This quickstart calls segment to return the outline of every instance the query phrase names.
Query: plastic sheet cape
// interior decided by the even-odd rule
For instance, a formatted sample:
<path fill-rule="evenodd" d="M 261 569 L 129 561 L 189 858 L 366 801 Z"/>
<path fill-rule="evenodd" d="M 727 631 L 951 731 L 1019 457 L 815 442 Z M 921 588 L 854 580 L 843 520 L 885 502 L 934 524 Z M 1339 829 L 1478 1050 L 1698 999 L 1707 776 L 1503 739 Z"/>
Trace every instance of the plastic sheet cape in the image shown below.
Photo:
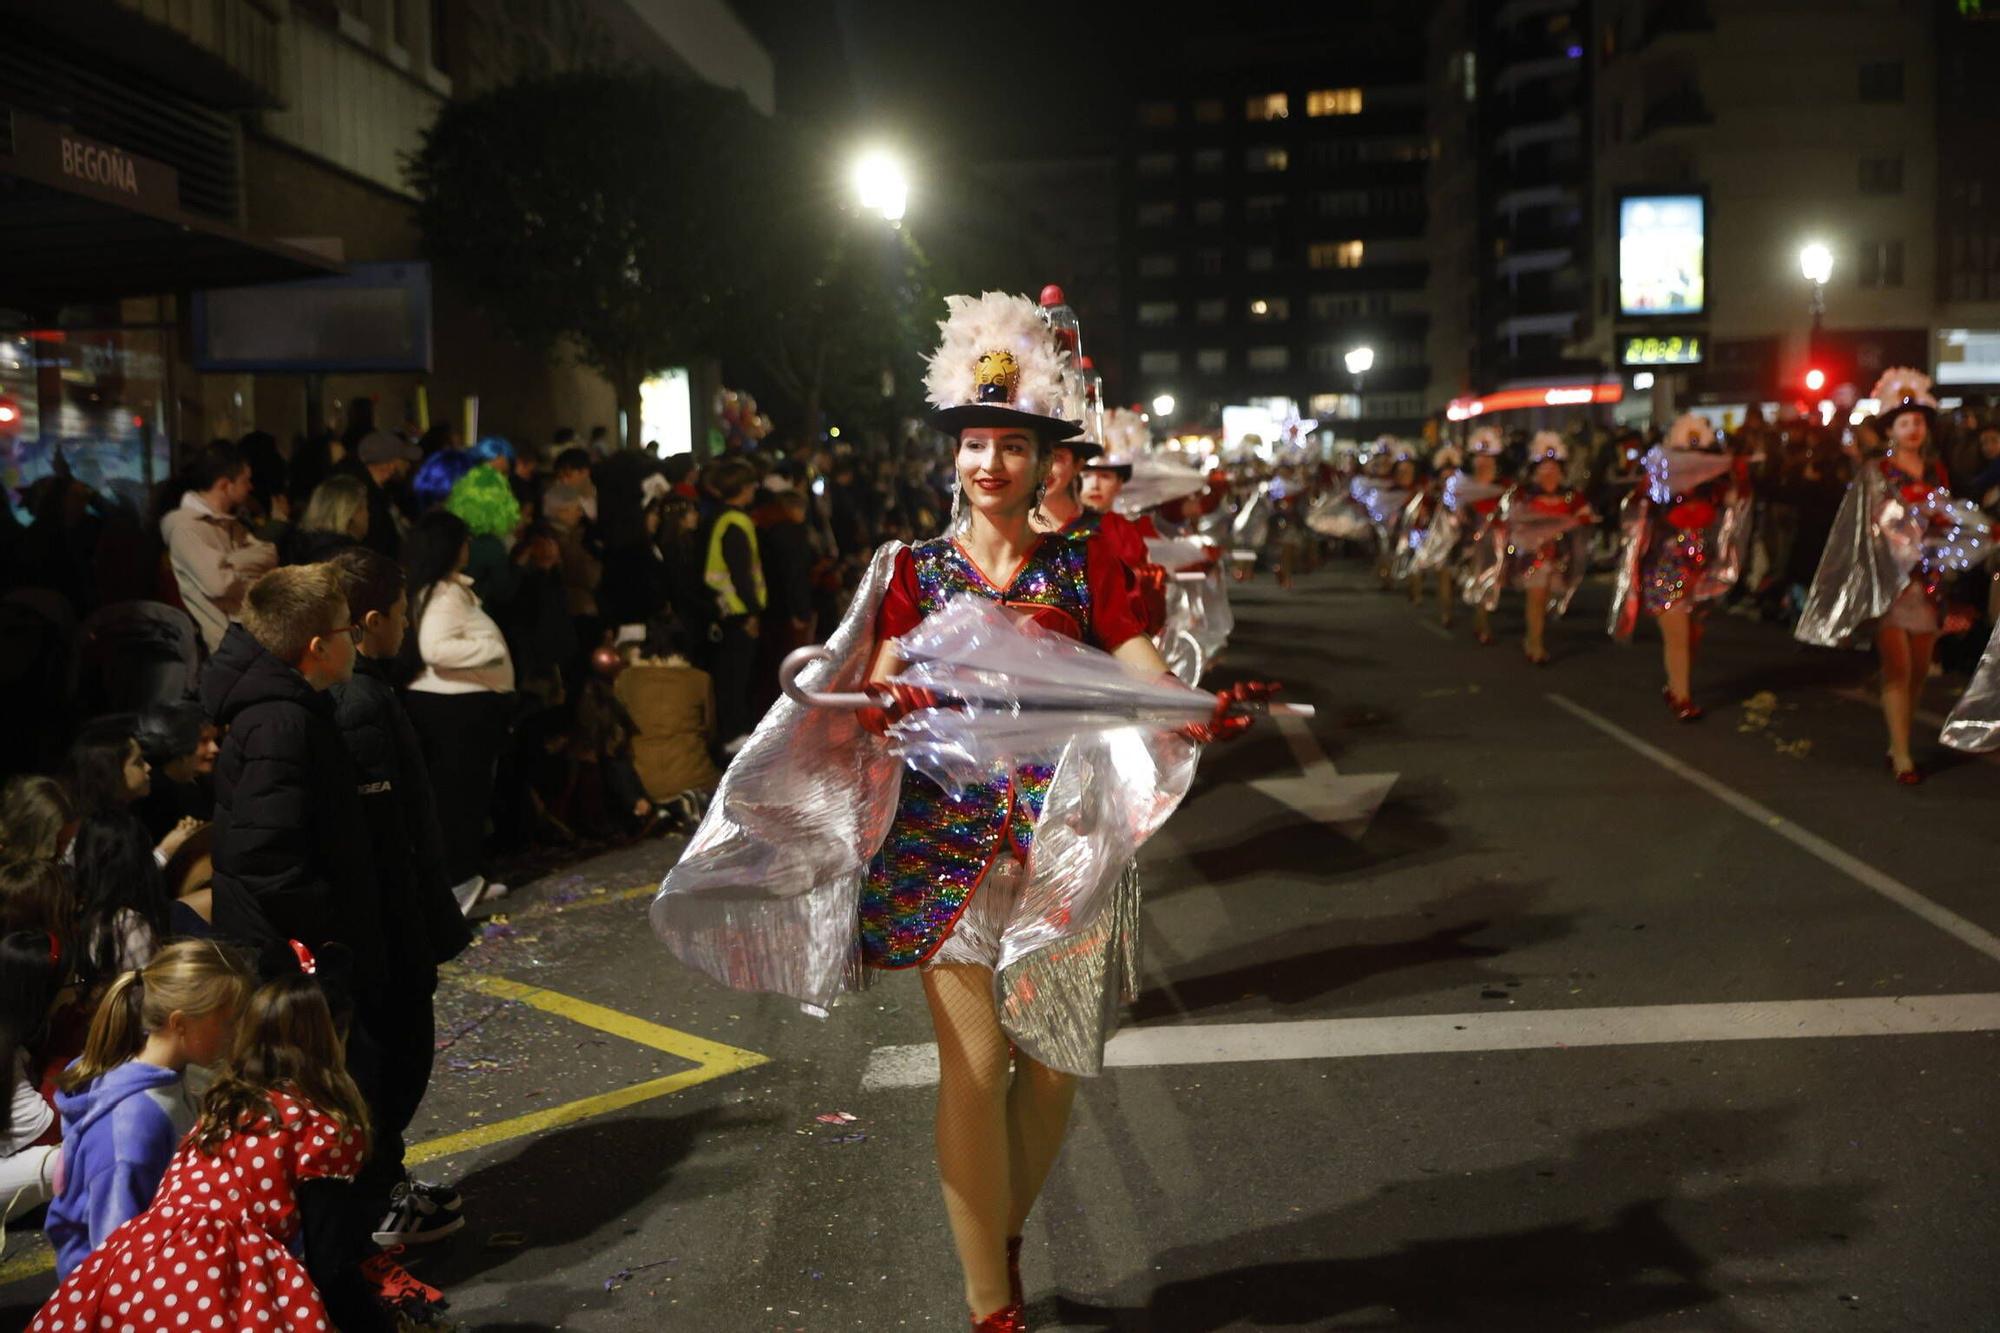
<path fill-rule="evenodd" d="M 1431 526 L 1438 514 L 1438 506 L 1431 496 L 1415 492 L 1404 506 L 1391 528 L 1390 575 L 1399 582 L 1421 571 L 1415 563 Z"/>
<path fill-rule="evenodd" d="M 1874 460 L 1865 461 L 1842 499 L 1794 634 L 1799 641 L 1823 647 L 1849 647 L 1858 633 L 1885 615 L 1922 557 L 1925 520 L 1914 513 L 1891 487 Z"/>
<path fill-rule="evenodd" d="M 1038 824 L 1028 876 L 1002 934 L 995 995 L 1003 1027 L 1021 1050 L 1051 1068 L 1092 1075 L 1101 1068 L 1102 1046 L 1116 1022 L 1118 993 L 1132 980 L 1119 961 L 1130 956 L 1137 889 L 1127 870 L 1137 850 L 1177 808 L 1192 782 L 1198 750 L 1168 729 L 1207 714 L 1213 700 L 1182 686 L 1146 681 L 1097 649 L 1022 622 L 989 601 L 962 597 L 897 641 L 910 663 L 897 678 L 951 694 L 963 707 L 918 710 L 891 729 L 910 764 L 941 779 L 977 780 L 1026 759 L 1054 760 L 1055 771 Z"/>
<path fill-rule="evenodd" d="M 1386 542 L 1392 527 L 1412 496 L 1410 489 L 1392 486 L 1382 479 L 1362 475 L 1354 478 L 1350 484 L 1350 495 L 1366 512 L 1377 533 Z"/>
<path fill-rule="evenodd" d="M 1207 475 L 1190 464 L 1157 455 L 1141 455 L 1134 460 L 1132 476 L 1121 489 L 1114 505 L 1115 511 L 1128 516 L 1135 516 L 1155 507 L 1201 493 L 1208 485 Z"/>
<path fill-rule="evenodd" d="M 1970 683 L 1947 717 L 1940 738 L 1945 745 L 1965 751 L 1982 753 L 2000 750 L 2000 623 L 1996 625 Z"/>
<path fill-rule="evenodd" d="M 1523 584 L 1537 563 L 1537 553 L 1553 542 L 1563 544 L 1549 558 L 1557 561 L 1550 587 L 1554 594 L 1553 610 L 1560 616 L 1567 610 L 1588 568 L 1589 527 L 1576 515 L 1553 515 L 1534 512 L 1513 492 L 1475 540 L 1470 567 L 1462 589 L 1463 601 L 1490 611 L 1496 609 L 1502 589 Z"/>
<path fill-rule="evenodd" d="M 1268 540 L 1271 527 L 1273 506 L 1266 486 L 1260 485 L 1256 492 L 1244 503 L 1233 519 L 1230 529 L 1231 545 L 1238 550 L 1261 552 Z"/>
<path fill-rule="evenodd" d="M 1661 536 L 1660 507 L 1690 490 L 1726 474 L 1735 464 L 1729 455 L 1687 450 L 1667 450 L 1655 445 L 1642 460 L 1648 480 L 1646 487 L 1637 487 L 1626 497 L 1620 512 L 1621 541 L 1607 631 L 1616 641 L 1628 642 L 1636 628 L 1643 601 L 1644 562 L 1653 542 Z M 1743 575 L 1754 508 L 1754 495 L 1744 487 L 1725 500 L 1704 539 L 1707 558 L 1694 593 L 1697 603 L 1726 595 Z"/>
<path fill-rule="evenodd" d="M 772 707 L 726 773 L 705 819 L 650 907 L 653 929 L 680 960 L 739 990 L 780 992 L 822 1013 L 844 989 L 866 984 L 857 949 L 858 895 L 867 865 L 886 835 L 899 797 L 903 764 L 888 744 L 863 731 L 852 712 L 805 707 L 785 697 Z M 1093 1075 L 1134 978 L 1138 897 L 1130 865 L 1134 851 L 1177 807 L 1193 778 L 1197 749 L 1172 734 L 1128 727 L 1072 738 L 1060 751 L 1037 831 L 1031 871 L 1003 935 L 995 998 L 1003 1026 L 1018 1047 L 1050 1068 Z M 831 657 L 800 676 L 807 689 L 838 692 L 859 689 L 873 653 L 875 619 L 901 545 L 892 542 L 878 551 L 847 615 L 827 645 Z"/>
<path fill-rule="evenodd" d="M 1480 527 L 1470 507 L 1473 503 L 1503 495 L 1508 487 L 1502 482 L 1481 482 L 1466 472 L 1455 472 L 1446 482 L 1436 511 L 1410 561 L 1411 572 L 1422 575 L 1447 569 L 1460 557 L 1462 546 Z"/>
<path fill-rule="evenodd" d="M 1305 521 L 1307 527 L 1316 533 L 1339 540 L 1358 541 L 1370 536 L 1375 531 L 1366 511 L 1351 495 L 1328 493 L 1320 496 L 1309 509 Z"/>

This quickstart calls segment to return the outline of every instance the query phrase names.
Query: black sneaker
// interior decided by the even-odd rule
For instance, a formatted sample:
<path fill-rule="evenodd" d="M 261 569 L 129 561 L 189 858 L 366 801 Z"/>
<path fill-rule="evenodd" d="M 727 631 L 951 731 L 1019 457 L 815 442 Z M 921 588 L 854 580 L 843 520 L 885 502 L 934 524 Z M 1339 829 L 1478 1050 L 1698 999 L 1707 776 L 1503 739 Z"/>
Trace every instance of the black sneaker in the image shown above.
<path fill-rule="evenodd" d="M 461 1211 L 436 1204 L 406 1181 L 397 1185 L 391 1197 L 390 1208 L 373 1234 L 376 1243 L 386 1248 L 402 1245 L 431 1243 L 463 1228 L 465 1221 Z"/>
<path fill-rule="evenodd" d="M 406 1175 L 404 1185 L 430 1202 L 434 1207 L 455 1213 L 463 1209 L 463 1199 L 456 1190 L 445 1184 L 420 1180 Z"/>

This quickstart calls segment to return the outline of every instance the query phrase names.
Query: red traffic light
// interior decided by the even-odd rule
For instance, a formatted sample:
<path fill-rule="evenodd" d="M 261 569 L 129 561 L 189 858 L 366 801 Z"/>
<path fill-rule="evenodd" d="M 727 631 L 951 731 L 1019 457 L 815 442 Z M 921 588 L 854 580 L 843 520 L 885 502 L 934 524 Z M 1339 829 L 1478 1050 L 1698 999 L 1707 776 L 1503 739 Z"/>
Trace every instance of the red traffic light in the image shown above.
<path fill-rule="evenodd" d="M 1804 387 L 1809 391 L 1817 393 L 1825 387 L 1827 380 L 1826 372 L 1818 367 L 1808 368 L 1804 376 Z"/>
<path fill-rule="evenodd" d="M 0 397 L 0 426 L 12 426 L 20 421 L 21 413 L 18 404 L 11 399 Z"/>

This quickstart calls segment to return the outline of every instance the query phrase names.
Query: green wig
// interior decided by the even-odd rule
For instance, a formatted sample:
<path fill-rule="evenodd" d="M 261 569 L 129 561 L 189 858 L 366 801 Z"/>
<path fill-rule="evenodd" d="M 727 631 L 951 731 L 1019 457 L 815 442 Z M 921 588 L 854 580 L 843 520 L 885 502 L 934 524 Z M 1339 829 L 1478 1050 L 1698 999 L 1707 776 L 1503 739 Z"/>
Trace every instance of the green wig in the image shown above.
<path fill-rule="evenodd" d="M 448 511 L 465 522 L 473 534 L 511 539 L 520 523 L 521 511 L 508 478 L 491 466 L 480 465 L 475 467 L 454 483 L 445 506 Z"/>

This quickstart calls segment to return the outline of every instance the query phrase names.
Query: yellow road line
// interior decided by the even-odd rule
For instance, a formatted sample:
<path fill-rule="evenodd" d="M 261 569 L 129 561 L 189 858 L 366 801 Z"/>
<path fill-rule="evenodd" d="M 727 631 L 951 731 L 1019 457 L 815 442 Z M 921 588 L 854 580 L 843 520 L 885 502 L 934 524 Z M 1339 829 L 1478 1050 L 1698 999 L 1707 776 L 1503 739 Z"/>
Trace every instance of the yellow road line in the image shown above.
<path fill-rule="evenodd" d="M 690 1062 L 694 1068 L 408 1146 L 405 1160 L 412 1166 L 578 1122 L 664 1096 L 769 1062 L 766 1056 L 685 1033 L 599 1005 L 542 988 L 491 975 L 459 973 L 453 981 L 482 994 L 519 1003 Z M 53 1270 L 54 1254 L 38 1236 L 21 1253 L 0 1262 L 0 1286 L 37 1277 Z M 629 899 L 655 890 L 641 885 L 620 895 Z"/>

